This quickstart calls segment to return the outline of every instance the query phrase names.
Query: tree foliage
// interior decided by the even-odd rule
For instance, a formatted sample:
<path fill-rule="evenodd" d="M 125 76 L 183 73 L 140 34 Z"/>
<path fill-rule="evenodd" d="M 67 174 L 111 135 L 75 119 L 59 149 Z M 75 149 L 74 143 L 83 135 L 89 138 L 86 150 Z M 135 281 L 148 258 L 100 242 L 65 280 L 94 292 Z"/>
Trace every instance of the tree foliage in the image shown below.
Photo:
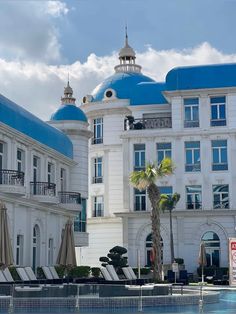
<path fill-rule="evenodd" d="M 128 266 L 127 262 L 128 258 L 126 256 L 122 256 L 127 253 L 127 249 L 123 247 L 119 246 L 116 246 L 111 249 L 110 249 L 108 254 L 107 255 L 107 256 L 100 257 L 99 260 L 99 261 L 103 263 L 101 265 L 104 267 L 106 267 L 106 265 L 113 265 L 116 270 L 117 271 L 118 271 L 123 267 L 124 267 Z"/>

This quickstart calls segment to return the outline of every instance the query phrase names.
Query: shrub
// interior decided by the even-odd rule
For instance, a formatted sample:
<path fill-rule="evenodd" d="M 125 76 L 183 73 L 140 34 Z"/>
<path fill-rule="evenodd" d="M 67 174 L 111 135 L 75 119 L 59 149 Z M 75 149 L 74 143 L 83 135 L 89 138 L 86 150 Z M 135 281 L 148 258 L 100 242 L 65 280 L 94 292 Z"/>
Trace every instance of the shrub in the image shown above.
<path fill-rule="evenodd" d="M 60 265 L 56 265 L 55 268 L 57 273 L 59 277 L 59 278 L 63 278 L 66 274 L 66 266 Z"/>
<path fill-rule="evenodd" d="M 92 276 L 96 278 L 98 278 L 99 277 L 101 272 L 99 267 L 92 267 L 91 270 Z"/>
<path fill-rule="evenodd" d="M 152 270 L 148 267 L 142 267 L 144 268 L 140 268 L 140 274 L 142 275 L 146 275 L 150 273 L 151 271 Z M 134 271 L 137 276 L 138 274 L 138 268 L 133 268 Z"/>
<path fill-rule="evenodd" d="M 20 278 L 16 270 L 16 267 L 12 266 L 13 267 L 9 267 L 9 270 L 11 274 L 13 279 L 14 279 L 14 281 L 20 280 Z"/>
<path fill-rule="evenodd" d="M 83 278 L 81 277 L 85 278 L 89 277 L 90 273 L 90 266 L 77 266 L 75 267 L 71 269 L 70 269 L 68 273 L 69 277 L 76 278 Z"/>
<path fill-rule="evenodd" d="M 36 277 L 39 279 L 46 279 L 44 273 L 42 269 L 42 267 L 37 267 L 36 273 Z"/>
<path fill-rule="evenodd" d="M 119 246 L 116 246 L 109 250 L 109 252 L 105 258 L 104 256 L 99 258 L 99 261 L 102 262 L 102 266 L 105 267 L 109 264 L 109 265 L 113 265 L 118 272 L 120 271 L 122 267 L 124 267 L 128 266 L 127 261 L 128 258 L 126 256 L 122 256 L 122 255 L 127 253 L 127 249 L 123 247 Z"/>

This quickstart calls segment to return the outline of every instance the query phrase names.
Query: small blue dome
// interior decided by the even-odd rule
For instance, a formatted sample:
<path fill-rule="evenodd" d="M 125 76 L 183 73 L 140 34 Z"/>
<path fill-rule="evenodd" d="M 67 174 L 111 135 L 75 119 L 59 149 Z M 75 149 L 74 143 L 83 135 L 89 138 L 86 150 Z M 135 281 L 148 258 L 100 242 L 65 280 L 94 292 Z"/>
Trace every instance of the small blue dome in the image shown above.
<path fill-rule="evenodd" d="M 66 134 L 44 122 L 23 108 L 6 98 L 2 95 L 0 95 L 0 122 L 1 122 L 20 132 L 41 143 L 49 147 L 70 158 L 73 158 L 73 147 L 72 143 Z"/>
<path fill-rule="evenodd" d="M 116 93 L 116 97 L 120 99 L 130 99 L 130 105 L 135 105 L 158 104 L 164 104 L 168 102 L 165 99 L 162 94 L 162 92 L 165 88 L 165 84 L 156 82 L 152 79 L 140 73 L 128 72 L 123 73 L 116 73 L 108 78 L 102 83 L 95 88 L 92 94 L 93 98 L 92 102 L 102 101 L 104 97 L 104 94 L 107 89 L 113 89 Z"/>
<path fill-rule="evenodd" d="M 62 120 L 75 120 L 80 121 L 87 122 L 87 118 L 83 111 L 79 108 L 72 104 L 62 104 L 57 111 L 53 114 L 52 115 L 50 119 L 51 121 Z"/>

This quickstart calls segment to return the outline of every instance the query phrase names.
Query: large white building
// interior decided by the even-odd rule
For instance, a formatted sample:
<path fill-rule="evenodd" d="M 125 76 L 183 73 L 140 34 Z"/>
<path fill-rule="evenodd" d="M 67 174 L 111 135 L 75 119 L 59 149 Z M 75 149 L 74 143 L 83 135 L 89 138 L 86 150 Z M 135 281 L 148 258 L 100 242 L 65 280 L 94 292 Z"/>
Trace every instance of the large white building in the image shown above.
<path fill-rule="evenodd" d="M 88 235 L 86 231 L 86 200 L 88 196 L 87 185 L 87 169 L 88 142 L 91 132 L 87 130 L 88 126 L 86 115 L 75 105 L 72 88 L 67 83 L 61 105 L 51 118 L 50 125 L 42 121 L 5 97 L 0 96 L 0 200 L 5 203 L 9 217 L 10 233 L 14 256 L 15 266 L 32 266 L 34 270 L 38 266 L 55 264 L 61 240 L 62 231 L 68 218 L 71 217 L 75 219 L 75 241 L 79 258 L 79 247 L 88 245 Z"/>
<path fill-rule="evenodd" d="M 198 265 L 199 244 L 202 239 L 206 242 L 208 265 L 228 266 L 228 238 L 236 236 L 236 194 L 234 190 L 236 182 L 236 64 L 228 64 L 174 68 L 167 74 L 165 82 L 159 83 L 141 73 L 141 67 L 135 63 L 135 51 L 129 46 L 127 36 L 125 46 L 120 51 L 119 56 L 120 64 L 115 67 L 115 73 L 95 88 L 91 95 L 85 96 L 81 107 L 87 116 L 94 135 L 90 142 L 89 151 L 89 186 L 88 219 L 89 247 L 82 250 L 84 264 L 99 265 L 99 257 L 106 255 L 109 249 L 116 245 L 125 246 L 128 250 L 129 265 L 137 266 L 137 252 L 140 252 L 142 266 L 150 265 L 151 235 L 150 206 L 146 193 L 133 189 L 129 183 L 129 175 L 134 170 L 143 169 L 147 161 L 160 162 L 164 156 L 171 156 L 176 166 L 174 176 L 163 178 L 158 182 L 161 192 L 166 194 L 176 192 L 181 193 L 181 198 L 173 214 L 173 222 L 175 257 L 183 257 L 187 271 L 195 271 Z M 168 213 L 162 213 L 161 218 L 161 234 L 163 242 L 163 264 L 170 264 L 170 242 Z"/>

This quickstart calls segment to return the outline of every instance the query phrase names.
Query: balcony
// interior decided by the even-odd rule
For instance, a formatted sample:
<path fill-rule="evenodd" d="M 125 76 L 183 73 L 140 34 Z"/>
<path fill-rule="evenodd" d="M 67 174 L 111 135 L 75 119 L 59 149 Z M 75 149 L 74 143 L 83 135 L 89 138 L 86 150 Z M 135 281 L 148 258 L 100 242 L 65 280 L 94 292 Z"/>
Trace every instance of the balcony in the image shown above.
<path fill-rule="evenodd" d="M 88 233 L 86 231 L 86 221 L 75 221 L 74 224 L 74 236 L 75 246 L 80 247 L 84 246 L 88 246 L 89 242 L 88 241 Z"/>
<path fill-rule="evenodd" d="M 55 183 L 45 182 L 41 182 L 33 181 L 35 182 L 30 182 L 30 191 L 32 198 L 40 202 L 52 204 L 54 204 L 58 203 L 58 199 L 56 196 L 56 185 Z"/>
<path fill-rule="evenodd" d="M 93 177 L 93 181 L 92 179 L 93 184 L 102 183 L 103 183 L 103 177 L 101 176 L 100 176 Z"/>
<path fill-rule="evenodd" d="M 60 191 L 59 193 L 58 191 L 59 203 L 61 204 L 67 209 L 73 211 L 81 211 L 81 194 L 76 192 L 72 192 Z"/>
<path fill-rule="evenodd" d="M 172 121 L 171 117 L 148 118 L 136 119 L 135 119 L 131 116 L 127 116 L 125 120 L 124 121 L 124 129 L 125 131 L 130 130 L 152 129 L 158 129 L 167 128 L 171 128 L 172 126 Z"/>
<path fill-rule="evenodd" d="M 1 192 L 14 194 L 20 196 L 21 196 L 25 195 L 24 178 L 24 173 L 19 171 L 14 170 L 2 169 L 0 171 L 0 190 Z"/>

